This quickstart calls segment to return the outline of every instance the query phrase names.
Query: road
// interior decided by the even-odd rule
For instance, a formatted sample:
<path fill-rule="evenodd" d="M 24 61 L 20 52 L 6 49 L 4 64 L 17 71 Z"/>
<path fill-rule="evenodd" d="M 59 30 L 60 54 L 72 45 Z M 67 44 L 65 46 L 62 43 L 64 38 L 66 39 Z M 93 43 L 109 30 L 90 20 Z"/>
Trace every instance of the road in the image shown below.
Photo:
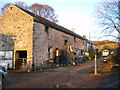
<path fill-rule="evenodd" d="M 36 72 L 24 73 L 26 72 L 21 73 L 10 71 L 8 76 L 9 77 L 5 78 L 3 87 L 6 88 L 60 88 L 58 87 L 63 88 L 117 88 L 118 86 L 119 79 L 118 78 L 119 73 L 114 73 L 112 74 L 108 73 L 93 75 L 95 74 L 90 74 L 90 70 L 94 68 L 94 61 L 89 61 L 89 62 L 82 64 L 81 64 L 77 66 L 61 67 L 58 68 L 48 72 Z M 99 66 L 103 64 L 103 62 L 101 62 L 102 58 L 101 58 L 97 60 L 97 66 Z"/>

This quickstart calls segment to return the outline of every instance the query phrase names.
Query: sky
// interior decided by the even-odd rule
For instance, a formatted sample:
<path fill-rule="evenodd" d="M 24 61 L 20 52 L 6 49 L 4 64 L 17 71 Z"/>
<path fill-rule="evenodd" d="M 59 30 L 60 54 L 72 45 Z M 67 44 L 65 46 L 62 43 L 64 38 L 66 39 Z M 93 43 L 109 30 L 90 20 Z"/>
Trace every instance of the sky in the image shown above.
<path fill-rule="evenodd" d="M 105 1 L 103 0 L 9 0 L 11 1 L 7 0 L 0 0 L 0 8 L 7 3 L 11 2 L 12 3 L 16 2 L 17 1 L 21 1 L 26 2 L 27 5 L 30 5 L 34 3 L 45 4 L 46 4 L 54 8 L 55 12 L 58 16 L 58 21 L 60 22 L 56 23 L 68 29 L 73 29 L 74 27 L 74 32 L 82 36 L 85 35 L 86 35 L 87 38 L 91 40 L 103 40 L 98 38 L 100 37 L 97 37 L 102 35 L 98 33 L 99 28 L 96 22 L 95 13 L 96 13 L 95 10 L 95 6 L 99 5 L 102 1 Z M 109 1 L 111 0 L 107 0 Z"/>

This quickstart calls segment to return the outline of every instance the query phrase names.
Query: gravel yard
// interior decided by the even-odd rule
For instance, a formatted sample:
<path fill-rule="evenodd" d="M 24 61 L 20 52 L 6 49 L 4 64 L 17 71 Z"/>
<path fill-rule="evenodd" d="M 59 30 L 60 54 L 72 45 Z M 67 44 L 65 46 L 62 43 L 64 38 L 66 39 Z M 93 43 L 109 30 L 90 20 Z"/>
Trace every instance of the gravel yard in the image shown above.
<path fill-rule="evenodd" d="M 118 88 L 119 81 L 120 81 L 118 77 L 119 75 L 119 73 L 118 72 L 108 73 L 104 73 L 95 75 L 90 73 L 90 72 L 94 67 L 94 61 L 89 61 L 89 62 L 82 64 L 81 64 L 77 66 L 59 67 L 58 68 L 49 70 L 44 72 L 37 71 L 26 73 L 28 72 L 20 72 L 8 71 L 9 73 L 8 77 L 4 79 L 4 82 L 3 87 L 6 88 Z M 98 62 L 99 65 L 102 65 L 101 59 L 99 59 Z"/>

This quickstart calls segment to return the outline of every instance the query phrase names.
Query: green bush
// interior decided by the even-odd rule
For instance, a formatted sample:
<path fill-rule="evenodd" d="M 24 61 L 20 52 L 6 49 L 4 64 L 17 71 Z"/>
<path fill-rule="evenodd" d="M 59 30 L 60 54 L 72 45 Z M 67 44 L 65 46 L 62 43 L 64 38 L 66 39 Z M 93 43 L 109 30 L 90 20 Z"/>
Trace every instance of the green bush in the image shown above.
<path fill-rule="evenodd" d="M 97 58 L 100 58 L 102 56 L 102 52 L 98 52 Z"/>
<path fill-rule="evenodd" d="M 116 54 L 112 56 L 113 60 L 113 63 L 118 64 L 120 64 L 120 48 L 116 48 L 115 53 Z"/>
<path fill-rule="evenodd" d="M 90 45 L 88 49 L 89 56 L 92 60 L 93 59 L 96 53 L 95 49 L 91 46 L 93 45 Z"/>

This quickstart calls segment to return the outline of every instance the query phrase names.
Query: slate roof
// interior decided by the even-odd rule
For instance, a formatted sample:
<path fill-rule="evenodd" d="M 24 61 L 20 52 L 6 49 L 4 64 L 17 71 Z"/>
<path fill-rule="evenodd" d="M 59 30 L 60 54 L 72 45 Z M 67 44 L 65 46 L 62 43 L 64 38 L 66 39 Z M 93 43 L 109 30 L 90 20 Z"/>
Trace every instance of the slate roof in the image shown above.
<path fill-rule="evenodd" d="M 87 39 L 86 39 L 79 35 L 61 26 L 52 22 L 41 17 L 27 10 L 15 5 L 15 6 L 19 8 L 33 17 L 34 17 L 34 19 L 35 21 L 43 24 L 49 27 L 51 27 L 57 30 L 65 33 L 73 36 L 83 40 L 87 41 L 87 43 L 92 43 Z"/>

